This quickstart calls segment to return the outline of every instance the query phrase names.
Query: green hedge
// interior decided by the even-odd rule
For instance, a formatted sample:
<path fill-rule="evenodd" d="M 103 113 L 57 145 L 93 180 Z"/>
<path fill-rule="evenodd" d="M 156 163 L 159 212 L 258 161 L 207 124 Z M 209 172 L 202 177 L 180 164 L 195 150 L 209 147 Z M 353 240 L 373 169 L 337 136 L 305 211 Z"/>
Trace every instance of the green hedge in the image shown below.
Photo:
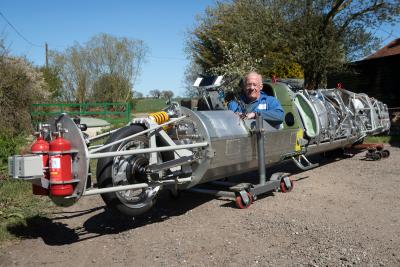
<path fill-rule="evenodd" d="M 18 154 L 19 150 L 23 147 L 28 145 L 28 141 L 25 136 L 19 135 L 21 136 L 13 136 L 12 134 L 0 132 L 0 179 L 6 177 L 7 170 L 8 164 L 8 157 L 15 154 Z"/>

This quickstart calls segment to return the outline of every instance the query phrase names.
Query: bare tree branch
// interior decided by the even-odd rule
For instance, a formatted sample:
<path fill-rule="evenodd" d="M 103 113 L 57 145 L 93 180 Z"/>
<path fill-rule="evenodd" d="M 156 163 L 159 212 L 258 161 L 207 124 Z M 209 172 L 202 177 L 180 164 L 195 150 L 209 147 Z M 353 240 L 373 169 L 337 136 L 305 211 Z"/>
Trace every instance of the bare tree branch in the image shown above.
<path fill-rule="evenodd" d="M 373 5 L 366 8 L 349 16 L 342 25 L 341 27 L 340 25 L 340 32 L 343 32 L 349 25 L 351 23 L 356 19 L 370 12 L 376 11 L 377 10 L 385 6 L 385 3 L 381 2 L 382 3 L 377 3 L 375 0 L 375 3 Z"/>

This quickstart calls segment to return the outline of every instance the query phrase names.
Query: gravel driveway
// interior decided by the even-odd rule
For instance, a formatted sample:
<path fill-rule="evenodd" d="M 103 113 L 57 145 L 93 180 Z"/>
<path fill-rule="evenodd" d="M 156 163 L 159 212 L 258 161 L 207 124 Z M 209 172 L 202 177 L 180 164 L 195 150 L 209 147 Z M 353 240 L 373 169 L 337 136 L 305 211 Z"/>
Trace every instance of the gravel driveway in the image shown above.
<path fill-rule="evenodd" d="M 400 147 L 389 147 L 392 156 L 380 161 L 363 161 L 364 152 L 347 159 L 328 159 L 321 157 L 313 158 L 313 162 L 320 162 L 321 166 L 311 171 L 294 173 L 295 187 L 291 193 L 272 193 L 260 198 L 246 210 L 236 209 L 232 201 L 194 193 L 183 192 L 179 200 L 171 200 L 167 194 L 162 195 L 152 212 L 144 218 L 129 221 L 113 216 L 104 209 L 104 205 L 99 196 L 86 197 L 74 206 L 52 215 L 52 219 L 41 217 L 32 218 L 26 227 L 9 229 L 24 240 L 7 245 L 0 250 L 0 266 L 37 266 L 41 265 L 62 266 L 252 266 L 400 266 Z M 278 171 L 297 172 L 292 163 L 273 168 L 270 172 Z M 253 176 L 257 174 L 248 174 L 243 176 Z"/>

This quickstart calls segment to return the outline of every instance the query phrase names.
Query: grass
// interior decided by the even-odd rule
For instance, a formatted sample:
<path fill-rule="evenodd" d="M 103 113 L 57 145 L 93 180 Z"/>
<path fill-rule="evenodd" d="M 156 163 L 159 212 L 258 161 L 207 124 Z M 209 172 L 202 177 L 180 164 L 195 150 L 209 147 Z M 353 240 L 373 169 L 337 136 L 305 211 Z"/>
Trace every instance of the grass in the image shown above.
<path fill-rule="evenodd" d="M 22 181 L 7 179 L 2 179 L 0 182 L 0 243 L 9 240 L 17 238 L 17 236 L 13 235 L 9 230 L 9 228 L 23 225 L 26 226 L 28 221 L 33 217 L 40 215 L 44 215 L 51 209 L 55 208 L 48 197 L 33 196 L 31 188 L 31 183 Z"/>
<path fill-rule="evenodd" d="M 133 112 L 136 113 L 143 113 L 154 112 L 159 111 L 166 107 L 166 99 L 138 99 L 136 103 L 134 109 L 133 107 Z"/>
<path fill-rule="evenodd" d="M 48 211 L 52 204 L 49 198 L 36 196 L 32 195 L 31 183 L 7 178 L 8 174 L 7 157 L 28 150 L 31 139 L 24 135 L 16 136 L 5 133 L 0 133 L 0 243 L 5 242 L 3 241 L 17 238 L 9 231 L 10 227 L 21 225 L 26 225 L 28 220 L 35 216 L 44 214 Z"/>
<path fill-rule="evenodd" d="M 364 139 L 364 143 L 388 143 L 392 144 L 396 143 L 396 144 L 400 143 L 400 135 L 378 135 L 374 136 L 368 136 Z"/>
<path fill-rule="evenodd" d="M 166 104 L 168 100 L 166 99 L 142 98 L 144 99 L 137 99 L 135 104 L 133 108 L 133 112 L 136 113 L 145 113 L 150 112 L 159 111 L 166 107 L 168 105 Z M 179 97 L 171 99 L 171 102 L 176 102 L 180 103 L 183 98 Z"/>

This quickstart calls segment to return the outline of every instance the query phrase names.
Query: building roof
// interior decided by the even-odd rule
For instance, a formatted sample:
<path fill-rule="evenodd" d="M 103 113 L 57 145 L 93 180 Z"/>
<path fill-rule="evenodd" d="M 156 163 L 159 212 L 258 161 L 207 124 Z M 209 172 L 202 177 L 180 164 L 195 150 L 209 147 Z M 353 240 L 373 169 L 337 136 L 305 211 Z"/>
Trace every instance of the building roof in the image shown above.
<path fill-rule="evenodd" d="M 400 54 L 400 38 L 399 38 L 390 42 L 389 44 L 378 50 L 376 52 L 365 58 L 365 60 L 374 59 L 383 57 L 396 55 Z"/>

